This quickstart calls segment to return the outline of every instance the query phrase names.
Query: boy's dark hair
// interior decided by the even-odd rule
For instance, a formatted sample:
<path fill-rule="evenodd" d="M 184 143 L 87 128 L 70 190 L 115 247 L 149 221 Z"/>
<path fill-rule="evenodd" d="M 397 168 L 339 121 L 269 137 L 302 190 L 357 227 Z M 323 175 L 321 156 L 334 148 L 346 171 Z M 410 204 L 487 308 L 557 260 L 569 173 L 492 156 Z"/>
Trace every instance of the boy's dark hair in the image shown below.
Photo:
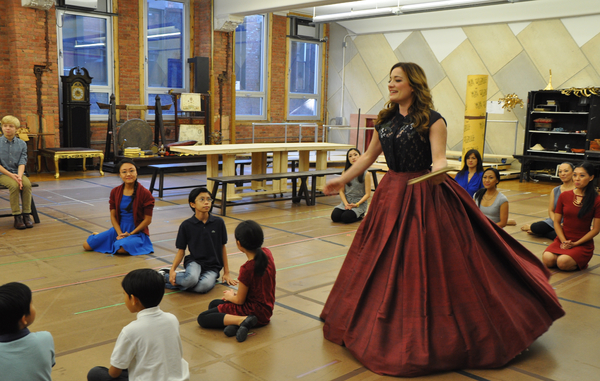
<path fill-rule="evenodd" d="M 126 275 L 122 282 L 122 287 L 129 296 L 133 295 L 139 299 L 144 308 L 149 308 L 158 306 L 164 295 L 165 280 L 157 271 L 150 269 L 138 269 L 130 272 Z"/>
<path fill-rule="evenodd" d="M 19 322 L 23 316 L 31 315 L 30 307 L 32 298 L 32 293 L 29 287 L 24 284 L 16 282 L 12 282 L 0 286 L 0 335 L 19 332 Z"/>
<path fill-rule="evenodd" d="M 188 197 L 188 205 L 191 203 L 195 203 L 197 198 L 199 194 L 204 193 L 208 193 L 212 200 L 212 197 L 213 199 L 211 192 L 205 187 L 197 187 L 199 188 L 194 188 L 190 193 Z M 191 207 L 191 204 L 190 207 L 194 212 L 196 210 L 195 209 Z"/>
<path fill-rule="evenodd" d="M 255 253 L 254 261 L 255 261 L 254 273 L 259 276 L 263 275 L 268 264 L 268 258 L 262 249 L 262 245 L 264 241 L 264 234 L 260 225 L 256 222 L 252 220 L 247 220 L 242 222 L 236 227 L 234 235 L 236 239 L 244 249 L 251 251 Z"/>

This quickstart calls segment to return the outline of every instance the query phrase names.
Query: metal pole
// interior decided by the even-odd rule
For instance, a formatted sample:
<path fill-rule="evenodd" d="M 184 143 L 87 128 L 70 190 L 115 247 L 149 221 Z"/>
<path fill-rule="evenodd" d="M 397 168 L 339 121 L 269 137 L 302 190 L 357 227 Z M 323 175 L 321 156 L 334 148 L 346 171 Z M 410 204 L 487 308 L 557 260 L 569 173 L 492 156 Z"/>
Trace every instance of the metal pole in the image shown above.
<path fill-rule="evenodd" d="M 360 130 L 360 120 L 361 110 L 359 107 L 358 112 L 357 128 L 356 143 L 356 148 L 358 149 L 359 136 Z"/>

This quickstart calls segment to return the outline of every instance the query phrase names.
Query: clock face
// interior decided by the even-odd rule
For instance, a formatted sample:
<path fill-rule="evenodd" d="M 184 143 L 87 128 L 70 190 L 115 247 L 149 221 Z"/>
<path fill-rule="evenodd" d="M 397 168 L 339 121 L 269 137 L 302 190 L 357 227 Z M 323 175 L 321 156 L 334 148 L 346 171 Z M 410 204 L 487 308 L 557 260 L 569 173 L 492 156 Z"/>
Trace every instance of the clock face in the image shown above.
<path fill-rule="evenodd" d="M 85 94 L 85 90 L 83 84 L 80 82 L 74 82 L 71 86 L 71 100 L 76 101 L 84 101 Z"/>

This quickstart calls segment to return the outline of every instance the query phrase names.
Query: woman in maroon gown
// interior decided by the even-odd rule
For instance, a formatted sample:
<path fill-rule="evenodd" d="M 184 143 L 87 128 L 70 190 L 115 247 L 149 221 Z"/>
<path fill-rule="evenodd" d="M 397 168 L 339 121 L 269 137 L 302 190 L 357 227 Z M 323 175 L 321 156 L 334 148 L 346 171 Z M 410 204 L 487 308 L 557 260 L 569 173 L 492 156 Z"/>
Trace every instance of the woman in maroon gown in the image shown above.
<path fill-rule="evenodd" d="M 492 368 L 504 365 L 525 349 L 564 313 L 548 280 L 550 274 L 534 255 L 481 213 L 466 191 L 444 174 L 414 185 L 407 185 L 408 180 L 428 173 L 431 165 L 433 171 L 446 167 L 446 124 L 440 114 L 435 112 L 423 70 L 414 63 L 398 63 L 391 68 L 389 85 L 390 101 L 379 114 L 376 130 L 367 152 L 343 175 L 328 183 L 324 192 L 333 193 L 368 168 L 382 151 L 385 155 L 389 169 L 376 191 L 369 212 L 359 228 L 322 313 L 325 338 L 346 347 L 360 362 L 376 373 L 399 376 L 418 376 L 434 372 L 466 368 Z"/>
<path fill-rule="evenodd" d="M 557 202 L 554 215 L 554 228 L 557 236 L 543 254 L 543 262 L 548 267 L 557 267 L 564 271 L 582 270 L 588 267 L 588 263 L 593 256 L 594 246 L 593 238 L 600 232 L 600 198 L 593 185 L 594 173 L 594 165 L 585 162 L 574 169 L 573 179 L 575 189 L 561 193 Z"/>

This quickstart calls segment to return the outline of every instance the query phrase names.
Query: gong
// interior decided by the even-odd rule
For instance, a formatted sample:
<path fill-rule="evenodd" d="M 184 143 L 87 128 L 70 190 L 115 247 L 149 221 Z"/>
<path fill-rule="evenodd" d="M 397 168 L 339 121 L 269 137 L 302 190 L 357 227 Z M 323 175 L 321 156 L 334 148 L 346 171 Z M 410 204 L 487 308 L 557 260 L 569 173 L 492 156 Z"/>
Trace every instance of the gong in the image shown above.
<path fill-rule="evenodd" d="M 152 129 L 148 123 L 140 119 L 131 119 L 122 124 L 117 133 L 117 138 L 118 146 L 122 149 L 130 147 L 137 147 L 143 150 L 149 150 L 153 142 L 152 137 L 153 133 Z"/>

